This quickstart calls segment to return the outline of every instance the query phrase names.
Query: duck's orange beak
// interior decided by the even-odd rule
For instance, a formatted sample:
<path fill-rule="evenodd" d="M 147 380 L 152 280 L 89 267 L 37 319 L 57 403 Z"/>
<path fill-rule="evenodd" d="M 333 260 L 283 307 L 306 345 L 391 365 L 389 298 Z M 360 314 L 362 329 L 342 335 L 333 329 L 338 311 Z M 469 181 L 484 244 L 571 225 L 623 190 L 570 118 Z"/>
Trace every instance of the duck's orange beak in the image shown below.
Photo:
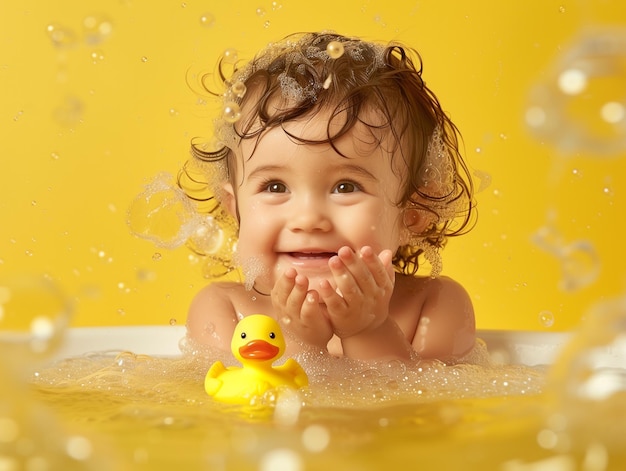
<path fill-rule="evenodd" d="M 256 360 L 269 360 L 274 358 L 280 351 L 280 348 L 263 340 L 253 340 L 238 349 L 242 358 Z"/>

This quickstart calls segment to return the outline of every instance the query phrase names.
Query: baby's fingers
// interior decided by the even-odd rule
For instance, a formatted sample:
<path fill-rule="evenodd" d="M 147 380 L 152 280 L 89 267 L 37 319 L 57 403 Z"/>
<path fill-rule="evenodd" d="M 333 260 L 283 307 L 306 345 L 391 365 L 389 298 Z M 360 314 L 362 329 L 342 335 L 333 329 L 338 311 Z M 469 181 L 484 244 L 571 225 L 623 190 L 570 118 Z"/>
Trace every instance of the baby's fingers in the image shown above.
<path fill-rule="evenodd" d="M 395 276 L 392 261 L 392 254 L 390 250 L 384 250 L 377 256 L 370 246 L 365 246 L 360 251 L 360 255 L 365 264 L 368 268 L 377 286 L 385 288 L 393 287 Z"/>

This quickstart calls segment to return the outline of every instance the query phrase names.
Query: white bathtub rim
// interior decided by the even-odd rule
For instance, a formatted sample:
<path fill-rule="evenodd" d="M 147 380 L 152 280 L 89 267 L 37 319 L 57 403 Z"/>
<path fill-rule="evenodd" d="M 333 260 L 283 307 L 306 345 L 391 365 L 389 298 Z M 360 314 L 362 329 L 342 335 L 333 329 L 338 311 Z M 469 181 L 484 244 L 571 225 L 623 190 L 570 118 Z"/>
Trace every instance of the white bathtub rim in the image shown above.
<path fill-rule="evenodd" d="M 53 355 L 53 360 L 83 355 L 88 353 L 108 351 L 128 351 L 139 354 L 164 357 L 174 357 L 182 355 L 178 344 L 185 335 L 186 330 L 184 325 L 165 326 L 159 325 L 150 325 L 146 326 L 74 327 L 68 329 L 63 342 Z M 559 352 L 572 334 L 565 332 L 517 331 L 503 330 L 478 330 L 477 336 L 485 341 L 490 352 L 495 353 L 507 363 L 534 366 L 552 364 Z"/>

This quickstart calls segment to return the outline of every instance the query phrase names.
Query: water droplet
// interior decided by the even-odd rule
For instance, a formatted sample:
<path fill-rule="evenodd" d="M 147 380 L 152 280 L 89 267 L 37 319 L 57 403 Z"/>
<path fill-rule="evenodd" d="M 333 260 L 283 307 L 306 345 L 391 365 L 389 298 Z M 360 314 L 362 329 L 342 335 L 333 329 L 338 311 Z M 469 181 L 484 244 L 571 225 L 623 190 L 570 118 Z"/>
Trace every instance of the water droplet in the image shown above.
<path fill-rule="evenodd" d="M 546 122 L 546 113 L 542 107 L 536 106 L 532 106 L 527 109 L 525 115 L 526 123 L 533 128 L 538 128 L 543 126 Z"/>
<path fill-rule="evenodd" d="M 626 111 L 624 105 L 615 101 L 611 101 L 604 104 L 601 109 L 601 115 L 602 119 L 608 123 L 613 124 L 617 124 L 623 121 L 626 115 Z"/>
<path fill-rule="evenodd" d="M 37 202 L 36 200 L 32 200 L 31 203 L 32 206 L 37 206 Z"/>
<path fill-rule="evenodd" d="M 101 43 L 111 35 L 113 28 L 111 21 L 106 18 L 95 16 L 87 16 L 83 21 L 84 32 L 85 36 L 85 43 L 92 45 L 96 45 Z"/>
<path fill-rule="evenodd" d="M 549 140 L 563 153 L 576 155 L 580 152 L 591 152 L 597 155 L 615 156 L 622 155 L 626 147 L 626 135 L 622 126 L 626 121 L 626 106 L 623 95 L 626 79 L 624 65 L 626 61 L 626 30 L 617 30 L 607 27 L 581 33 L 562 53 L 536 84 L 531 88 L 525 118 L 526 123 L 535 136 L 542 141 Z"/>
<path fill-rule="evenodd" d="M 93 51 L 91 54 L 92 63 L 95 64 L 96 64 L 104 60 L 104 54 L 100 51 Z"/>
<path fill-rule="evenodd" d="M 233 123 L 237 121 L 241 118 L 241 112 L 240 108 L 238 104 L 234 102 L 228 102 L 224 104 L 223 112 L 223 116 L 225 121 L 229 123 Z"/>
<path fill-rule="evenodd" d="M 585 72 L 579 69 L 573 68 L 562 71 L 558 78 L 558 84 L 561 91 L 568 95 L 576 95 L 582 93 L 587 86 L 587 76 Z"/>
<path fill-rule="evenodd" d="M 23 110 L 19 110 L 16 115 L 13 117 L 13 121 L 17 121 L 16 122 L 20 119 L 24 112 Z"/>
<path fill-rule="evenodd" d="M 479 147 L 478 146 L 475 150 L 476 153 L 481 153 L 482 149 Z"/>
<path fill-rule="evenodd" d="M 246 86 L 243 82 L 239 81 L 237 81 L 231 86 L 231 90 L 234 95 L 238 98 L 242 98 L 244 97 L 247 90 Z"/>
<path fill-rule="evenodd" d="M 48 36 L 52 42 L 55 47 L 62 48 L 68 48 L 74 46 L 76 42 L 76 36 L 74 32 L 70 29 L 64 27 L 58 24 L 49 24 L 46 28 Z"/>
<path fill-rule="evenodd" d="M 238 58 L 238 54 L 236 50 L 231 48 L 225 50 L 222 56 L 223 60 L 224 63 L 228 63 L 233 64 L 237 62 Z"/>
<path fill-rule="evenodd" d="M 161 260 L 162 256 L 162 254 L 158 252 L 155 252 L 152 256 L 152 260 L 155 261 Z"/>
<path fill-rule="evenodd" d="M 565 6 L 561 6 L 563 5 L 559 6 L 559 12 L 561 13 L 565 13 L 566 11 L 566 10 Z"/>
<path fill-rule="evenodd" d="M 200 16 L 200 24 L 205 27 L 209 28 L 213 26 L 215 22 L 215 17 L 210 13 L 206 13 Z"/>
<path fill-rule="evenodd" d="M 266 29 L 270 27 L 271 23 L 269 20 L 268 20 L 264 22 L 264 28 L 266 28 Z"/>
<path fill-rule="evenodd" d="M 318 453 L 326 449 L 330 442 L 330 434 L 327 428 L 321 425 L 309 425 L 302 433 L 302 443 L 305 449 L 311 452 Z"/>
<path fill-rule="evenodd" d="M 75 436 L 68 438 L 66 444 L 66 451 L 69 456 L 74 459 L 78 461 L 84 461 L 88 459 L 91 455 L 93 450 L 93 446 L 90 440 L 84 437 L 80 436 Z"/>
<path fill-rule="evenodd" d="M 54 152 L 51 153 L 51 158 L 56 161 L 57 159 L 58 161 L 60 157 L 58 153 Z"/>
<path fill-rule="evenodd" d="M 341 42 L 337 41 L 332 41 L 328 43 L 326 50 L 330 58 L 335 59 L 336 59 L 340 57 L 344 54 L 344 46 Z"/>
<path fill-rule="evenodd" d="M 173 326 L 177 324 L 177 320 L 175 318 L 171 318 L 169 321 L 169 323 L 172 327 Z"/>
<path fill-rule="evenodd" d="M 141 58 L 141 62 L 145 63 L 149 61 L 148 60 L 147 56 L 142 56 Z"/>
<path fill-rule="evenodd" d="M 539 321 L 541 325 L 548 328 L 553 326 L 554 324 L 554 316 L 552 312 L 548 310 L 542 310 L 539 314 Z"/>
<path fill-rule="evenodd" d="M 274 1 L 270 4 L 272 5 L 272 10 L 274 11 L 278 10 L 282 8 L 282 3 L 278 1 Z"/>
<path fill-rule="evenodd" d="M 472 174 L 480 180 L 479 186 L 476 191 L 478 193 L 483 191 L 487 189 L 491 185 L 492 181 L 492 176 L 488 173 L 479 169 L 475 169 Z"/>
<path fill-rule="evenodd" d="M 266 16 L 265 15 L 266 13 L 264 9 L 260 7 L 256 9 L 256 15 L 260 17 Z"/>
<path fill-rule="evenodd" d="M 170 116 L 173 117 L 177 117 L 179 114 L 178 110 L 177 110 L 174 108 L 170 108 L 169 113 Z"/>

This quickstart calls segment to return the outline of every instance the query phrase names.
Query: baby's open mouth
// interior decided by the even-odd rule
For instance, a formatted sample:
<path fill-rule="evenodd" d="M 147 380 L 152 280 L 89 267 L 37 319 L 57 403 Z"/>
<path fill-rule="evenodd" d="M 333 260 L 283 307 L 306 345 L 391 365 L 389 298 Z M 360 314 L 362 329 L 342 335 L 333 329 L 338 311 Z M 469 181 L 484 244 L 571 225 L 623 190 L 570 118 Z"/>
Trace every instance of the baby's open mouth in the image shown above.
<path fill-rule="evenodd" d="M 292 257 L 302 260 L 311 260 L 328 259 L 337 254 L 336 252 L 289 252 L 288 254 Z"/>

